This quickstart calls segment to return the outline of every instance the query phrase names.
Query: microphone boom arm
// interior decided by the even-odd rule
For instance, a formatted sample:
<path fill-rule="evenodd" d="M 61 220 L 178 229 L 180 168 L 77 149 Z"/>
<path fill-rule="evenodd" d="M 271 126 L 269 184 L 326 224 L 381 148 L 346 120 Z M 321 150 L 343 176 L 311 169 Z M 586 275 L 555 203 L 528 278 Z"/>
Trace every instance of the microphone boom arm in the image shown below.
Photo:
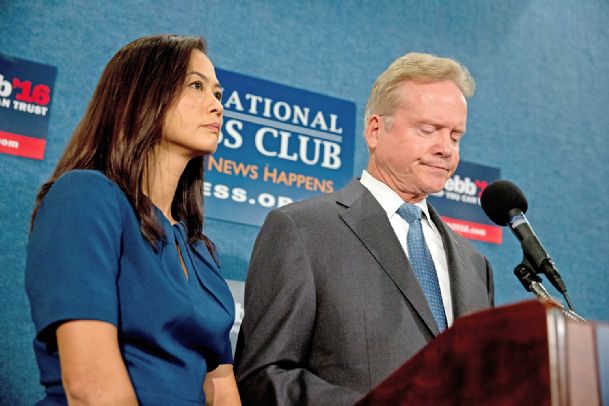
<path fill-rule="evenodd" d="M 561 303 L 548 292 L 542 284 L 542 280 L 533 270 L 525 257 L 522 263 L 517 265 L 514 270 L 514 273 L 526 290 L 534 293 L 537 298 L 543 301 L 551 302 L 557 305 L 565 315 L 576 321 L 586 322 L 586 320 L 573 311 L 569 303 L 569 308 L 565 308 Z M 568 296 L 566 298 L 568 302 Z"/>

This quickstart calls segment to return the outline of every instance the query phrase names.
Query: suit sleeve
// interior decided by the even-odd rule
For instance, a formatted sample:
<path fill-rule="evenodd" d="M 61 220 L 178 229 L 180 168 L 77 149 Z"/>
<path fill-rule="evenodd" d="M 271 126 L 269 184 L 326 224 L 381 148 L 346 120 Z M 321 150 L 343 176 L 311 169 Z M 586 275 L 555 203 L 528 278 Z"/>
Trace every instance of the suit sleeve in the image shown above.
<path fill-rule="evenodd" d="M 352 404 L 364 395 L 348 388 L 332 385 L 315 374 L 307 365 L 315 327 L 316 303 L 316 287 L 306 244 L 292 218 L 280 209 L 270 213 L 261 229 L 254 247 L 245 288 L 245 314 L 241 327 L 236 352 L 235 367 L 239 388 L 244 404 L 286 405 L 295 404 L 335 404 Z"/>
<path fill-rule="evenodd" d="M 494 280 L 493 271 L 488 259 L 487 260 L 485 256 L 486 273 L 487 289 L 489 297 L 489 300 L 491 307 L 495 307 L 495 299 L 494 284 Z"/>

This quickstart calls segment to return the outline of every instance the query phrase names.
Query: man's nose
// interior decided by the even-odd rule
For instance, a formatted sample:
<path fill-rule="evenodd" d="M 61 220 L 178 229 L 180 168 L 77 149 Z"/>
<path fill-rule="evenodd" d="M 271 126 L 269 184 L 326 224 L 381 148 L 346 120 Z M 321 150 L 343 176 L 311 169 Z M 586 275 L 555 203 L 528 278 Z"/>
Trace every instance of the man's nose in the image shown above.
<path fill-rule="evenodd" d="M 448 129 L 442 129 L 438 131 L 438 136 L 436 139 L 436 146 L 435 144 L 436 150 L 435 152 L 441 154 L 442 156 L 449 157 L 452 155 L 455 145 L 455 143 L 451 137 L 451 131 Z"/>

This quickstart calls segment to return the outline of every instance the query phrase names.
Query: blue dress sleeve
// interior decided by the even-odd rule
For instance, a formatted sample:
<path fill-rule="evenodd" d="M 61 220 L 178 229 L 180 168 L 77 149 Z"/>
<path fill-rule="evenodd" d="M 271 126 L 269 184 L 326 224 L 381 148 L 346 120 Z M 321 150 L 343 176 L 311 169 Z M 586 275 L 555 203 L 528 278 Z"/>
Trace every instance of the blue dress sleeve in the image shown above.
<path fill-rule="evenodd" d="M 118 300 L 116 283 L 119 267 L 122 225 L 120 197 L 120 189 L 100 172 L 79 170 L 67 173 L 58 179 L 44 198 L 37 215 L 27 249 L 25 283 L 38 338 L 44 341 L 55 339 L 54 329 L 63 321 L 80 319 L 99 320 L 118 325 Z"/>
<path fill-rule="evenodd" d="M 234 361 L 231 344 L 230 339 L 231 338 L 227 337 L 225 347 L 223 352 L 221 353 L 218 361 L 218 365 L 227 364 L 231 364 L 231 366 L 234 362 Z"/>

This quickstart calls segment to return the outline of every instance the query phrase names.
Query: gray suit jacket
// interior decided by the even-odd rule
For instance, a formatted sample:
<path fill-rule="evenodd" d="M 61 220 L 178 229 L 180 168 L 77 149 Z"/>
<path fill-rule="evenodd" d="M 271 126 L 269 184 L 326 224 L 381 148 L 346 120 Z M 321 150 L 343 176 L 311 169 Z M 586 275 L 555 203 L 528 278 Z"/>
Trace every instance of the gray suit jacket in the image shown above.
<path fill-rule="evenodd" d="M 242 399 L 245 405 L 353 404 L 429 342 L 439 332 L 424 295 L 384 211 L 369 191 L 355 179 L 341 191 L 282 207 L 269 213 L 255 243 L 245 288 L 245 313 L 236 349 L 235 370 Z M 472 246 L 443 223 L 431 206 L 430 215 L 441 233 L 447 257 L 455 317 L 493 306 L 493 288 L 492 271 L 486 259 Z"/>

